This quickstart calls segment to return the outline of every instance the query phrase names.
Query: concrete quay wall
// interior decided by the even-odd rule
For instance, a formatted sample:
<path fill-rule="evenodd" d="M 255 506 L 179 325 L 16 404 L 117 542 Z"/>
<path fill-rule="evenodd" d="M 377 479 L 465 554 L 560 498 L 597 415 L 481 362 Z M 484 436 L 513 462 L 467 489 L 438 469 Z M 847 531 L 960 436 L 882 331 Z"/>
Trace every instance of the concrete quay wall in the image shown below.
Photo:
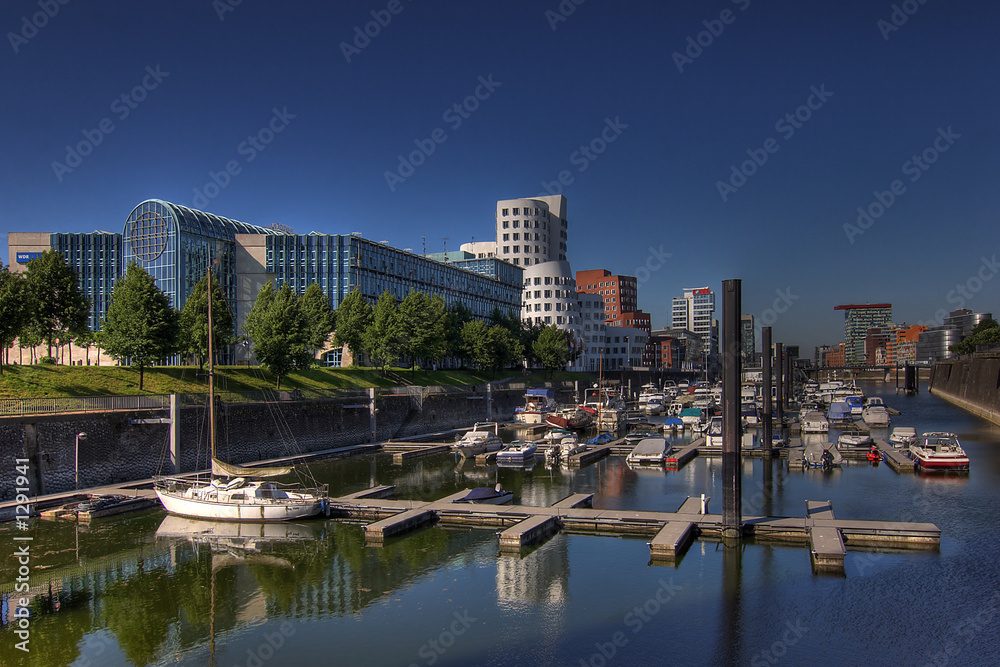
<path fill-rule="evenodd" d="M 1000 355 L 991 354 L 937 363 L 932 367 L 929 383 L 931 393 L 995 424 L 1000 425 Z"/>
<path fill-rule="evenodd" d="M 15 498 L 15 459 L 29 459 L 31 495 L 74 490 L 75 434 L 87 433 L 79 448 L 79 488 L 119 483 L 169 473 L 169 426 L 165 424 L 135 424 L 132 420 L 169 415 L 165 412 L 131 412 L 43 415 L 0 419 L 0 479 L 9 480 L 0 486 L 0 501 Z M 334 398 L 289 400 L 270 403 L 222 403 L 217 413 L 217 451 L 221 459 L 237 464 L 371 442 L 369 398 L 358 395 Z M 512 420 L 516 408 L 523 405 L 524 389 L 493 389 L 489 409 L 486 390 L 482 386 L 473 391 L 436 391 L 413 387 L 406 393 L 377 393 L 375 442 L 464 427 L 487 419 L 488 410 L 494 420 Z M 209 468 L 207 410 L 205 406 L 181 407 L 180 473 Z"/>

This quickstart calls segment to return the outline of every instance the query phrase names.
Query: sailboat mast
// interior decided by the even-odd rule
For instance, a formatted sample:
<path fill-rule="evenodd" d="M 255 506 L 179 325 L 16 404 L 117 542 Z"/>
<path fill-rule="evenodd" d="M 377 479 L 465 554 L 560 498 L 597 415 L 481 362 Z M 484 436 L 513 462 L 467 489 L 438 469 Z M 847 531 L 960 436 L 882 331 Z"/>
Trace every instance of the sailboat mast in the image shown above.
<path fill-rule="evenodd" d="M 216 457 L 216 434 L 214 388 L 214 367 L 212 315 L 212 279 L 211 264 L 207 271 L 207 332 L 208 370 L 209 426 L 210 448 L 212 460 Z"/>

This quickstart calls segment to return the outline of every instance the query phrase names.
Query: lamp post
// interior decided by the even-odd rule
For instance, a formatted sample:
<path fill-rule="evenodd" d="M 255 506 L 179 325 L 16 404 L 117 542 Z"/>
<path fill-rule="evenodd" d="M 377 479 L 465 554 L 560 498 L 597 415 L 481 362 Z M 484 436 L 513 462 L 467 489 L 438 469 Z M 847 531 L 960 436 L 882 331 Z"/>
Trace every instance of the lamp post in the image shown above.
<path fill-rule="evenodd" d="M 79 489 L 79 473 L 78 469 L 79 455 L 79 444 L 81 440 L 85 440 L 87 437 L 87 433 L 81 432 L 76 435 L 75 444 L 74 471 L 75 485 L 75 489 Z"/>

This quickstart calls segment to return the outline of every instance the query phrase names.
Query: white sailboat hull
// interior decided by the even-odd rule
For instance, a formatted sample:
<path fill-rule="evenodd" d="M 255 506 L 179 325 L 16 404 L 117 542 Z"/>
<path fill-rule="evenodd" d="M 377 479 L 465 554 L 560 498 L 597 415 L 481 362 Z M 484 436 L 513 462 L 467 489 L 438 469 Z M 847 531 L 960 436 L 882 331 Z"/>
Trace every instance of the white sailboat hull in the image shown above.
<path fill-rule="evenodd" d="M 156 489 L 157 495 L 166 510 L 173 514 L 187 517 L 218 520 L 237 521 L 282 521 L 306 518 L 324 513 L 326 509 L 326 499 L 316 497 L 276 499 L 265 502 L 259 502 L 255 499 L 244 501 L 222 501 L 183 497 L 183 495 L 162 489 Z"/>

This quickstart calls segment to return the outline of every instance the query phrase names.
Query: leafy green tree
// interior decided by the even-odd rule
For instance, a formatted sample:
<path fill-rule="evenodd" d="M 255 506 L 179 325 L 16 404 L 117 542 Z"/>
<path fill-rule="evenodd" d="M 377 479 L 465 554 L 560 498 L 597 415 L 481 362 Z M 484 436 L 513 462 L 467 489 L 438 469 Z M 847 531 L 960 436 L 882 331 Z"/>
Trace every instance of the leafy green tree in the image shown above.
<path fill-rule="evenodd" d="M 425 361 L 439 361 L 447 354 L 446 321 L 448 312 L 442 296 L 429 297 L 423 292 L 411 291 L 399 306 L 399 327 L 401 334 L 401 353 L 409 357 L 411 362 L 411 370 L 414 370 L 418 359 Z"/>
<path fill-rule="evenodd" d="M 534 351 L 534 345 L 545 326 L 525 319 L 520 325 L 517 334 L 525 353 L 526 362 L 529 368 L 534 368 L 542 363 Z"/>
<path fill-rule="evenodd" d="M 570 332 L 558 328 L 553 324 L 542 329 L 532 347 L 534 353 L 550 377 L 555 370 L 564 369 L 571 358 Z"/>
<path fill-rule="evenodd" d="M 460 302 L 449 308 L 445 320 L 446 355 L 464 360 L 470 358 L 469 353 L 464 340 L 463 333 L 465 325 L 474 320 L 471 311 Z"/>
<path fill-rule="evenodd" d="M 89 303 L 80 290 L 76 273 L 65 261 L 62 255 L 50 249 L 28 263 L 25 279 L 30 307 L 30 328 L 47 344 L 47 356 L 52 357 L 52 346 L 56 339 L 63 341 L 71 340 L 87 329 L 87 319 L 89 315 Z"/>
<path fill-rule="evenodd" d="M 200 367 L 203 367 L 208 355 L 208 295 L 206 275 L 197 283 L 188 297 L 180 314 L 180 327 L 179 344 L 181 353 L 198 359 Z M 217 277 L 212 275 L 212 312 L 213 350 L 216 354 L 225 347 L 233 343 L 234 331 L 234 317 Z"/>
<path fill-rule="evenodd" d="M 260 364 L 276 376 L 276 389 L 280 389 L 281 379 L 294 370 L 304 370 L 312 364 L 308 323 L 299 306 L 299 300 L 286 283 L 277 292 L 269 281 L 262 287 L 248 316 L 245 329 L 253 344 L 253 350 Z"/>
<path fill-rule="evenodd" d="M 0 346 L 2 346 L 0 361 L 0 373 L 3 373 L 3 365 L 10 362 L 6 357 L 9 348 L 17 337 L 23 327 L 26 313 L 25 302 L 25 285 L 22 274 L 9 271 L 8 267 L 0 265 Z"/>
<path fill-rule="evenodd" d="M 495 325 L 488 327 L 482 321 L 474 320 L 463 327 L 462 336 L 468 356 L 473 359 L 479 368 L 484 370 L 490 369 L 494 378 L 497 371 L 510 365 L 519 359 L 523 358 L 523 348 L 519 340 L 505 326 Z"/>
<path fill-rule="evenodd" d="M 426 333 L 418 351 L 418 356 L 428 361 L 439 362 L 448 354 L 448 341 L 447 337 L 448 311 L 444 300 L 439 294 L 428 299 L 427 314 L 424 323 Z"/>
<path fill-rule="evenodd" d="M 979 323 L 973 330 L 969 336 L 960 342 L 949 347 L 949 349 L 958 354 L 971 354 L 975 352 L 977 345 L 989 345 L 1000 344 L 1000 324 L 995 319 L 987 318 Z"/>
<path fill-rule="evenodd" d="M 143 389 L 145 368 L 171 354 L 175 349 L 178 330 L 178 317 L 167 296 L 157 287 L 153 277 L 133 261 L 128 266 L 124 277 L 116 283 L 102 328 L 103 350 L 123 364 L 129 363 L 139 369 L 139 390 Z"/>
<path fill-rule="evenodd" d="M 309 328 L 310 346 L 314 351 L 322 349 L 326 345 L 331 333 L 336 327 L 336 313 L 332 308 L 329 298 L 323 293 L 322 289 L 318 283 L 311 283 L 306 289 L 299 302 Z"/>
<path fill-rule="evenodd" d="M 358 289 L 355 289 L 343 299 L 336 312 L 336 329 L 334 339 L 336 345 L 347 345 L 354 355 L 354 360 L 359 360 L 362 353 L 366 351 L 364 347 L 364 336 L 371 322 L 372 314 L 371 306 Z"/>
<path fill-rule="evenodd" d="M 401 353 L 403 336 L 398 309 L 395 296 L 386 289 L 380 296 L 372 312 L 371 322 L 364 335 L 363 340 L 364 347 L 369 353 L 376 366 L 384 372 L 397 360 Z"/>

